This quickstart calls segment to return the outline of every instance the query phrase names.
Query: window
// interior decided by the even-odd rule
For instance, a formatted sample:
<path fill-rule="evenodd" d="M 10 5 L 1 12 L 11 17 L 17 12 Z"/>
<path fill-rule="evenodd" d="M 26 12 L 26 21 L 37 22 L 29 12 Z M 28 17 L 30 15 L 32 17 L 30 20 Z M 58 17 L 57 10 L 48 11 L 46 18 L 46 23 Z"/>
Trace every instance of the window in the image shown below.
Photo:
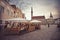
<path fill-rule="evenodd" d="M 4 6 L 3 8 L 0 4 L 0 14 L 4 12 Z"/>
<path fill-rule="evenodd" d="M 7 12 L 9 16 L 12 16 L 12 11 L 11 11 L 7 9 Z"/>
<path fill-rule="evenodd" d="M 10 15 L 10 13 L 8 9 L 7 10 L 8 15 Z"/>
<path fill-rule="evenodd" d="M 14 12 L 15 14 L 15 11 Z"/>
<path fill-rule="evenodd" d="M 1 20 L 1 16 L 4 11 L 4 6 L 3 8 L 0 4 L 0 18 Z"/>
<path fill-rule="evenodd" d="M 0 24 L 2 24 L 2 20 L 0 20 Z"/>

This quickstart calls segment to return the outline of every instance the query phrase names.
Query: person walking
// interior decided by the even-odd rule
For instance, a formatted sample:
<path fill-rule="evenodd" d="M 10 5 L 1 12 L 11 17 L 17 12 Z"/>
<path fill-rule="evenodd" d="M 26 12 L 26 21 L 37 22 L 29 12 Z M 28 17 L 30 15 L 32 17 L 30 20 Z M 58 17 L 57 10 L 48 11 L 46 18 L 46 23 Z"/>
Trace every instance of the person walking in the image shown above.
<path fill-rule="evenodd" d="M 49 23 L 48 22 L 48 27 L 50 27 Z"/>

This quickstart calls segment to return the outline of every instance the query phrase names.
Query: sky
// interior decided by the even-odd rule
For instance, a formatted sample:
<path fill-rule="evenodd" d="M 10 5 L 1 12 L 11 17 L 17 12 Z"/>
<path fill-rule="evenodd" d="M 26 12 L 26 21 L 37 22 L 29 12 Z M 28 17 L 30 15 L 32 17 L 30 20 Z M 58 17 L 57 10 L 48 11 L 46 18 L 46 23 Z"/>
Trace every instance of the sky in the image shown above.
<path fill-rule="evenodd" d="M 30 20 L 31 18 L 31 7 L 33 7 L 33 16 L 45 16 L 47 20 L 50 16 L 50 11 L 52 13 L 53 17 L 54 18 L 58 18 L 58 16 L 60 12 L 59 9 L 60 11 L 59 7 L 60 8 L 59 4 L 60 2 L 59 0 L 10 0 L 10 4 L 14 4 L 15 5 L 22 10 L 22 11 L 25 15 L 27 20 Z"/>

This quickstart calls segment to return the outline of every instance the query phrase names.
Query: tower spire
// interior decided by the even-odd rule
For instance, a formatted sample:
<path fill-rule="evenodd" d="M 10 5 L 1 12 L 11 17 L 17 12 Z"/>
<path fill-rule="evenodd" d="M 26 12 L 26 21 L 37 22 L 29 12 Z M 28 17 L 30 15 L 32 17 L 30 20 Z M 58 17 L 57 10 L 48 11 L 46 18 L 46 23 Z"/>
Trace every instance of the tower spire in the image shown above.
<path fill-rule="evenodd" d="M 50 18 L 53 18 L 53 16 L 51 12 L 50 13 Z"/>
<path fill-rule="evenodd" d="M 31 18 L 32 20 L 33 12 L 33 8 L 31 6 Z"/>

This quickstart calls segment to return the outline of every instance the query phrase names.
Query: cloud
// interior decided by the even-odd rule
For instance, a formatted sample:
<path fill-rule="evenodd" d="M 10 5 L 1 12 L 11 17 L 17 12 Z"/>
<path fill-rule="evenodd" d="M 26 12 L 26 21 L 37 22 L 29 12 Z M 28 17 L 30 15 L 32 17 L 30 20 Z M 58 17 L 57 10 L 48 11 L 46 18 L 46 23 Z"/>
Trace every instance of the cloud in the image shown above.
<path fill-rule="evenodd" d="M 60 1 L 58 0 L 10 0 L 10 3 L 13 4 L 14 4 L 21 9 L 22 9 L 22 10 L 26 15 L 27 19 L 28 18 L 30 17 L 30 14 L 27 13 L 30 13 L 31 10 L 30 9 L 31 5 L 32 6 L 34 10 L 33 9 L 35 15 L 36 14 L 38 13 L 38 15 L 42 15 L 40 13 L 44 14 L 51 12 L 55 13 L 54 14 L 54 15 L 58 13 L 55 11 L 59 9 L 60 10 L 58 7 L 60 7 L 59 5 Z M 29 15 L 29 17 L 27 17 L 28 15 Z M 47 16 L 46 14 L 45 16 Z M 57 6 L 57 4 L 58 4 L 58 5 Z M 49 15 L 50 14 L 48 14 L 48 15 Z"/>

